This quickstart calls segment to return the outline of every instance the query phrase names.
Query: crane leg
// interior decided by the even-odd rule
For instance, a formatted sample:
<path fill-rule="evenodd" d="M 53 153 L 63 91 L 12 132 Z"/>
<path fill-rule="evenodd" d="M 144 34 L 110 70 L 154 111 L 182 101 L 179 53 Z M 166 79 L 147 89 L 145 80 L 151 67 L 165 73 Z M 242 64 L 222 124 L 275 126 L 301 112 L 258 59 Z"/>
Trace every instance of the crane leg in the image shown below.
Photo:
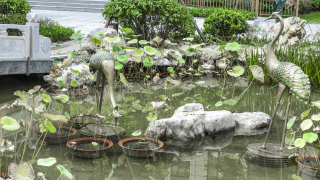
<path fill-rule="evenodd" d="M 115 72 L 114 68 L 115 64 L 114 61 L 110 60 L 106 60 L 102 62 L 103 71 L 108 82 L 108 87 L 110 95 L 112 106 L 113 104 L 113 116 L 115 120 L 115 126 L 116 124 L 116 119 L 122 116 L 118 113 L 118 106 L 116 104 L 114 97 L 113 89 L 114 87 L 114 72 Z"/>
<path fill-rule="evenodd" d="M 101 79 L 101 75 L 103 74 L 98 71 L 97 73 L 96 88 L 96 95 L 97 107 L 99 115 L 101 112 L 99 112 L 99 106 L 100 102 L 99 104 L 99 98 L 98 91 Z"/>
<path fill-rule="evenodd" d="M 272 128 L 273 123 L 275 118 L 276 112 L 280 103 L 281 98 L 286 87 L 286 86 L 281 83 L 279 83 L 278 94 L 277 98 L 276 105 L 271 121 L 269 127 L 265 140 L 262 146 L 260 147 L 262 148 L 266 148 L 266 144 L 270 133 Z"/>
<path fill-rule="evenodd" d="M 286 112 L 286 117 L 284 127 L 282 138 L 282 140 L 280 150 L 283 150 L 285 142 L 285 137 L 287 129 L 287 125 L 289 112 L 291 101 L 292 93 L 290 93 L 290 89 L 288 87 L 288 102 Z"/>
<path fill-rule="evenodd" d="M 101 114 L 101 109 L 102 105 L 103 97 L 104 88 L 106 87 L 106 77 L 103 73 L 102 75 L 102 86 L 100 100 L 98 112 L 98 114 L 102 115 Z"/>

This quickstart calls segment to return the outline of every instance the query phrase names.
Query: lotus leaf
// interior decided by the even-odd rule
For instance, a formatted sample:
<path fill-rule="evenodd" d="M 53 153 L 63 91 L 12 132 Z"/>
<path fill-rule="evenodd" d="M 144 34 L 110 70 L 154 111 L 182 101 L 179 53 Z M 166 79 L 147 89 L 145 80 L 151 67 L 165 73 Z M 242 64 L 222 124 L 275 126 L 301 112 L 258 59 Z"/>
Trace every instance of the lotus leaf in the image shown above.
<path fill-rule="evenodd" d="M 129 28 L 122 28 L 120 31 L 128 34 L 133 32 L 132 31 L 130 28 Z"/>
<path fill-rule="evenodd" d="M 233 51 L 238 51 L 242 48 L 241 47 L 237 42 L 232 42 L 234 43 L 227 43 L 226 46 L 227 49 Z"/>
<path fill-rule="evenodd" d="M 33 86 L 35 87 L 31 89 L 26 93 L 30 94 L 33 94 L 37 92 L 41 89 L 41 86 L 39 85 L 35 86 Z"/>
<path fill-rule="evenodd" d="M 150 121 L 151 122 L 156 120 L 157 118 L 157 114 L 153 115 L 152 113 L 149 113 L 147 117 L 146 117 L 148 121 Z"/>
<path fill-rule="evenodd" d="M 151 57 L 146 57 L 148 58 L 143 59 L 143 65 L 147 68 L 153 66 L 154 61 L 153 60 Z"/>
<path fill-rule="evenodd" d="M 126 87 L 127 85 L 127 81 L 125 77 L 121 72 L 120 75 L 120 80 Z"/>
<path fill-rule="evenodd" d="M 294 174 L 292 174 L 292 179 L 295 180 L 301 180 L 303 179 L 299 176 Z"/>
<path fill-rule="evenodd" d="M 66 170 L 64 166 L 60 165 L 55 166 L 60 170 L 60 173 L 70 179 L 73 179 L 73 175 L 67 170 Z"/>
<path fill-rule="evenodd" d="M 318 135 L 314 133 L 310 132 L 307 132 L 303 134 L 303 138 L 306 142 L 311 143 L 317 140 L 318 139 Z"/>
<path fill-rule="evenodd" d="M 141 40 L 140 39 L 139 44 L 144 45 L 149 43 L 149 42 L 145 40 Z"/>
<path fill-rule="evenodd" d="M 320 109 L 320 100 L 318 101 L 313 102 L 311 103 Z"/>
<path fill-rule="evenodd" d="M 305 142 L 302 138 L 297 138 L 294 143 L 295 146 L 301 148 L 303 148 L 304 147 L 306 143 Z"/>
<path fill-rule="evenodd" d="M 136 55 L 138 56 L 142 56 L 144 53 L 142 49 L 138 49 L 137 51 L 136 49 Z"/>
<path fill-rule="evenodd" d="M 44 120 L 42 120 L 40 126 L 39 124 L 40 132 L 42 133 L 46 132 L 47 129 L 50 133 L 55 133 L 56 131 L 56 129 L 51 122 L 46 119 Z"/>
<path fill-rule="evenodd" d="M 95 37 L 99 37 L 103 35 L 106 31 L 99 31 L 95 33 L 94 34 Z"/>
<path fill-rule="evenodd" d="M 49 119 L 50 121 L 54 121 L 59 122 L 66 123 L 68 122 L 68 118 L 67 120 L 66 116 L 62 115 L 57 115 L 47 114 L 43 114 L 41 115 L 40 116 L 40 117 Z"/>
<path fill-rule="evenodd" d="M 22 100 L 19 103 L 20 106 L 24 106 L 28 111 L 33 111 L 37 114 L 44 112 L 45 108 L 45 104 L 42 103 L 43 99 L 42 95 L 39 95 L 29 94 Z"/>
<path fill-rule="evenodd" d="M 129 58 L 125 55 L 121 55 L 117 57 L 117 60 L 122 63 L 125 63 L 128 59 Z"/>
<path fill-rule="evenodd" d="M 245 71 L 243 67 L 239 66 L 235 66 L 234 68 L 233 66 L 233 70 L 227 72 L 230 76 L 234 77 L 238 77 L 242 75 L 244 72 Z"/>
<path fill-rule="evenodd" d="M 308 130 L 313 124 L 312 120 L 310 119 L 306 119 L 308 120 L 304 120 L 300 125 L 302 131 Z"/>
<path fill-rule="evenodd" d="M 296 118 L 297 117 L 294 117 L 290 119 L 287 124 L 287 129 L 290 129 L 294 123 Z"/>
<path fill-rule="evenodd" d="M 157 52 L 155 49 L 149 46 L 145 46 L 144 49 L 144 50 L 147 54 L 153 56 L 151 55 L 155 55 Z"/>
<path fill-rule="evenodd" d="M 220 68 L 224 70 L 227 66 L 226 61 L 227 60 L 221 59 L 216 61 L 216 65 Z"/>
<path fill-rule="evenodd" d="M 49 167 L 53 165 L 57 162 L 56 158 L 52 157 L 47 157 L 49 158 L 42 158 L 38 159 L 37 164 L 41 166 L 44 166 Z"/>
<path fill-rule="evenodd" d="M 119 43 L 121 40 L 121 38 L 117 36 L 113 37 L 115 38 L 106 37 L 102 38 L 102 40 L 108 43 Z"/>
<path fill-rule="evenodd" d="M 20 127 L 19 123 L 14 119 L 10 117 L 6 116 L 5 116 L 1 118 L 0 121 L 1 127 L 7 130 L 13 131 L 19 129 Z"/>
<path fill-rule="evenodd" d="M 20 99 L 24 100 L 24 99 L 27 95 L 28 94 L 24 91 L 16 91 L 15 90 L 14 95 L 19 97 Z"/>
<path fill-rule="evenodd" d="M 118 70 L 122 69 L 123 66 L 120 62 L 116 61 L 115 62 L 115 69 Z"/>
<path fill-rule="evenodd" d="M 44 102 L 48 104 L 48 103 L 52 102 L 52 100 L 50 96 L 46 94 L 42 94 L 43 99 L 43 103 Z"/>
<path fill-rule="evenodd" d="M 264 78 L 265 76 L 263 70 L 260 66 L 254 65 L 250 65 L 252 66 L 249 66 L 250 71 L 252 72 L 253 78 L 254 78 L 261 82 L 262 83 L 264 83 Z"/>
<path fill-rule="evenodd" d="M 174 70 L 174 68 L 172 67 L 168 67 L 167 70 L 169 72 L 173 72 Z"/>
<path fill-rule="evenodd" d="M 141 130 L 137 130 L 131 134 L 133 135 L 131 136 L 137 136 L 141 135 Z"/>
<path fill-rule="evenodd" d="M 191 45 L 190 47 L 195 49 L 201 46 L 201 44 L 194 44 L 196 45 Z"/>
<path fill-rule="evenodd" d="M 188 37 L 190 38 L 183 38 L 184 41 L 193 41 L 195 39 L 192 37 Z"/>
<path fill-rule="evenodd" d="M 308 110 L 307 110 L 302 113 L 301 114 L 301 120 L 302 120 L 309 115 L 309 113 L 311 109 L 310 109 Z"/>
<path fill-rule="evenodd" d="M 193 48 L 188 48 L 186 51 L 186 53 L 190 56 L 194 55 L 195 53 L 196 55 L 196 50 Z"/>
<path fill-rule="evenodd" d="M 55 97 L 55 100 L 60 103 L 64 103 L 68 102 L 69 98 L 68 96 L 63 94 L 64 95 L 59 95 Z"/>
<path fill-rule="evenodd" d="M 129 41 L 126 43 L 133 44 L 138 42 L 138 40 L 137 39 L 133 39 Z"/>
<path fill-rule="evenodd" d="M 89 40 L 91 41 L 95 44 L 96 44 L 100 45 L 101 43 L 101 41 L 96 38 Z"/>
<path fill-rule="evenodd" d="M 222 101 L 218 101 L 215 105 L 217 107 L 224 105 L 223 104 L 223 102 Z"/>
<path fill-rule="evenodd" d="M 154 39 L 153 37 L 153 41 L 157 42 L 155 43 L 159 43 L 164 40 L 158 36 L 157 35 Z"/>
<path fill-rule="evenodd" d="M 70 35 L 70 39 L 72 39 L 74 41 L 80 40 L 83 39 L 83 38 L 85 34 L 83 34 L 78 31 L 79 32 L 75 33 L 71 36 Z"/>
<path fill-rule="evenodd" d="M 14 162 L 9 165 L 8 169 L 10 177 L 15 180 L 33 180 L 35 177 L 34 171 L 31 165 L 32 164 L 30 164 L 26 162 L 22 162 L 18 164 Z"/>
<path fill-rule="evenodd" d="M 116 45 L 114 45 L 113 48 L 114 52 L 116 52 L 118 54 L 124 54 L 125 53 L 120 46 Z"/>
<path fill-rule="evenodd" d="M 319 121 L 320 119 L 320 114 L 315 114 L 317 115 L 313 115 L 312 114 L 311 119 L 315 121 Z"/>

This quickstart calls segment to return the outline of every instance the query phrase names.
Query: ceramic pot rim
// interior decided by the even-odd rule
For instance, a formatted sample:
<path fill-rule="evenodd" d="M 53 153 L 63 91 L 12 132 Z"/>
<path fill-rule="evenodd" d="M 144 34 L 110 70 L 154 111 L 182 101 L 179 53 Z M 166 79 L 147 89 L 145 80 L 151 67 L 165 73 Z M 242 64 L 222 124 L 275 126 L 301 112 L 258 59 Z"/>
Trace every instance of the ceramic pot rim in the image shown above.
<path fill-rule="evenodd" d="M 305 165 L 303 165 L 303 164 L 299 162 L 299 160 L 307 157 L 314 157 L 312 158 L 319 157 L 320 159 L 320 155 L 303 155 L 296 157 L 295 161 L 297 161 L 295 162 L 303 167 L 309 168 L 315 170 L 320 170 L 320 168 L 313 168 L 309 166 Z"/>
<path fill-rule="evenodd" d="M 67 120 L 70 122 L 76 124 L 83 124 L 83 123 L 72 121 L 71 118 L 76 116 L 78 115 L 72 115 L 71 114 L 70 119 Z M 96 116 L 93 114 L 83 114 L 83 116 Z M 93 123 L 85 123 L 88 124 L 95 124 Z"/>
<path fill-rule="evenodd" d="M 68 142 L 67 143 L 67 147 L 70 148 L 71 148 L 71 142 L 83 141 L 88 140 L 92 140 L 97 141 L 95 140 L 103 141 L 108 143 L 108 146 L 102 149 L 97 149 L 100 150 L 104 150 L 110 148 L 112 145 L 113 147 L 113 142 L 109 140 L 101 138 L 87 137 L 83 138 L 80 138 L 74 139 Z M 78 151 L 87 152 L 95 152 L 98 150 L 89 150 L 77 149 Z"/>
<path fill-rule="evenodd" d="M 147 151 L 156 150 L 162 148 L 164 145 L 165 144 L 161 141 L 157 139 L 150 138 L 144 137 L 133 137 L 129 138 L 126 138 L 119 141 L 118 144 L 119 146 L 125 149 L 133 151 Z M 159 144 L 159 146 L 157 148 L 153 149 L 131 149 L 124 146 L 123 145 L 124 142 L 132 140 L 136 140 L 137 139 L 146 139 L 160 143 Z"/>
<path fill-rule="evenodd" d="M 69 130 L 73 131 L 73 133 L 69 135 L 65 136 L 53 137 L 46 137 L 44 138 L 54 139 L 67 137 L 75 135 L 77 132 L 77 130 L 71 127 L 62 126 L 61 128 L 66 129 L 71 129 Z M 43 135 L 36 134 L 38 133 L 35 133 L 41 129 L 37 129 L 33 131 L 33 134 L 39 137 Z M 60 127 L 56 126 L 54 127 L 58 128 Z"/>

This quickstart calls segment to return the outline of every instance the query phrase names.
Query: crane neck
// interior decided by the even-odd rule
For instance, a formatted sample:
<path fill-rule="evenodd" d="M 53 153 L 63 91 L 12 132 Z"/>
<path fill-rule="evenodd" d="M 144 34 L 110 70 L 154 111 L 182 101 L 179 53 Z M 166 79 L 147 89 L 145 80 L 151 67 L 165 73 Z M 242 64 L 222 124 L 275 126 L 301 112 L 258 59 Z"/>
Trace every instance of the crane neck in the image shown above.
<path fill-rule="evenodd" d="M 282 17 L 278 15 L 276 15 L 280 21 L 280 29 L 277 34 L 275 38 L 271 41 L 269 48 L 269 52 L 273 52 L 274 54 L 274 47 L 275 43 L 279 38 L 284 28 L 284 23 Z"/>

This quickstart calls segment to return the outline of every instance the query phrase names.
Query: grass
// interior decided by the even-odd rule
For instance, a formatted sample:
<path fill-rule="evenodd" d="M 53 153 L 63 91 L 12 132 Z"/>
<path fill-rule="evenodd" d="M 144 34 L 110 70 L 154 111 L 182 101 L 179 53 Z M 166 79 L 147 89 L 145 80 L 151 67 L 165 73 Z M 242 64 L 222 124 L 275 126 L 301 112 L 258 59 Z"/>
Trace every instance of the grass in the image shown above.
<path fill-rule="evenodd" d="M 313 12 L 312 12 L 308 14 L 303 15 L 299 15 L 300 18 L 306 20 L 308 24 L 309 23 L 320 23 L 320 17 L 319 19 L 320 13 L 320 12 L 316 11 L 315 11 Z"/>

